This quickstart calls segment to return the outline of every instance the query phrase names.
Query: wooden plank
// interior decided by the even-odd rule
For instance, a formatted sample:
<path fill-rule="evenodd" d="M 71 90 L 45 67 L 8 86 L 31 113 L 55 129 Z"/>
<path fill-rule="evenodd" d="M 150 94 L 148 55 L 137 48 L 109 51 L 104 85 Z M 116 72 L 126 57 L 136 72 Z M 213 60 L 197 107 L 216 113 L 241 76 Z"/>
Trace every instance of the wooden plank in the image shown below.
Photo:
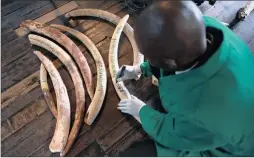
<path fill-rule="evenodd" d="M 18 28 L 23 21 L 28 20 L 34 20 L 32 19 L 38 18 L 43 15 L 53 10 L 55 10 L 55 6 L 51 3 L 50 3 L 45 6 L 30 13 L 24 16 L 20 17 L 16 19 L 15 20 L 13 23 L 11 23 L 13 29 L 14 29 Z M 67 1 L 58 1 L 58 5 L 61 2 L 61 4 L 65 4 Z"/>
<path fill-rule="evenodd" d="M 108 5 L 110 2 L 102 0 L 99 0 L 95 1 L 91 0 L 84 1 L 74 0 L 77 4 L 79 7 L 80 8 L 94 8 L 96 9 L 101 8 L 105 5 Z M 106 9 L 109 7 L 105 6 L 106 7 L 107 7 Z M 113 0 L 115 1 L 117 0 Z"/>
<path fill-rule="evenodd" d="M 101 157 L 105 156 L 105 152 L 101 149 L 100 145 L 95 141 L 91 144 L 87 146 L 89 147 L 87 147 L 78 154 L 77 157 Z"/>
<path fill-rule="evenodd" d="M 39 61 L 37 57 L 33 54 L 31 49 L 27 50 L 27 52 L 19 54 L 25 54 L 13 62 L 8 64 L 7 66 L 2 67 L 2 86 L 3 84 L 5 89 L 6 89 L 15 84 L 19 81 L 30 75 L 39 69 L 40 62 Z M 65 2 L 67 1 L 63 1 L 61 3 Z M 26 38 L 25 40 L 26 40 L 29 42 Z M 24 71 L 25 70 L 27 71 Z"/>
<path fill-rule="evenodd" d="M 85 148 L 91 144 L 95 141 L 92 136 L 90 131 L 87 131 L 87 132 L 78 137 L 78 138 L 73 145 L 69 152 L 66 156 L 69 157 L 73 157 L 77 155 Z"/>
<path fill-rule="evenodd" d="M 26 95 L 24 94 L 28 93 L 36 87 L 39 86 L 39 71 L 38 71 L 34 73 L 17 84 L 13 86 L 4 92 L 2 93 L 1 108 L 2 109 L 13 103 L 13 102 L 21 96 Z"/>
<path fill-rule="evenodd" d="M 245 20 L 238 23 L 233 30 L 233 31 L 237 34 L 247 43 L 249 43 L 254 37 L 254 12 L 251 12 L 250 14 Z"/>
<path fill-rule="evenodd" d="M 237 12 L 246 2 L 242 1 L 222 1 L 221 4 L 222 6 L 223 4 L 224 8 L 216 18 L 221 21 L 226 23 L 230 23 L 235 17 Z"/>
<path fill-rule="evenodd" d="M 5 106 L 6 107 L 2 108 L 2 116 L 1 114 L 2 121 L 12 116 L 21 110 L 29 105 L 33 102 L 37 103 L 41 100 L 37 98 L 44 96 L 43 95 L 43 94 L 39 85 L 37 75 L 36 80 L 34 77 L 34 81 L 30 81 L 33 82 L 35 82 L 35 85 L 32 85 L 33 88 L 30 87 L 29 90 L 28 90 L 21 95 L 23 96 L 15 96 L 14 101 L 8 101 L 12 103 L 3 106 Z M 73 84 L 71 79 L 69 75 L 65 69 L 60 69 L 59 72 L 62 77 L 67 88 L 71 87 L 73 90 Z M 36 73 L 39 75 L 39 72 Z"/>
<path fill-rule="evenodd" d="M 239 22 L 235 28 L 233 30 L 236 34 L 240 36 L 246 43 L 250 42 L 254 37 L 254 25 L 253 25 L 247 21 L 245 20 L 246 21 Z"/>
<path fill-rule="evenodd" d="M 144 140 L 146 136 L 145 132 L 141 129 L 132 129 L 131 132 L 130 132 L 127 134 L 113 146 L 105 153 L 109 156 L 114 157 L 120 156 L 119 155 L 119 153 L 123 151 L 129 147 L 130 145 L 136 141 Z M 146 152 L 144 149 L 143 151 L 139 151 L 142 152 Z"/>
<path fill-rule="evenodd" d="M 17 113 L 17 112 L 21 110 L 32 102 L 36 99 L 35 96 L 41 96 L 42 94 L 42 93 L 40 88 L 35 88 L 31 90 L 30 93 L 28 93 L 24 96 L 21 98 L 20 97 L 14 102 L 9 106 L 6 107 L 2 109 L 1 121 L 3 121 L 11 116 L 12 116 Z"/>
<path fill-rule="evenodd" d="M 48 110 L 48 107 L 44 99 L 43 98 L 39 98 L 38 101 L 37 101 L 28 107 L 24 109 L 9 119 L 13 128 L 14 132 L 15 131 L 21 128 L 25 125 L 32 121 L 35 118 L 43 113 Z"/>
<path fill-rule="evenodd" d="M 80 8 L 100 8 L 104 6 L 102 5 L 106 5 L 108 2 L 102 0 L 92 1 L 94 0 L 89 0 L 85 1 L 75 0 L 75 1 L 79 7 Z"/>
<path fill-rule="evenodd" d="M 113 127 L 111 131 L 100 137 L 97 141 L 103 150 L 106 151 L 111 147 L 125 135 L 133 129 L 138 124 L 130 124 L 126 119 L 122 119 L 115 127 Z"/>
<path fill-rule="evenodd" d="M 225 9 L 224 5 L 223 5 L 220 3 L 215 3 L 215 5 L 214 5 L 203 13 L 208 16 L 215 17 L 221 14 L 221 12 Z"/>
<path fill-rule="evenodd" d="M 78 7 L 78 5 L 73 1 L 70 2 L 60 7 L 59 8 L 52 11 L 34 20 L 37 22 L 44 23 L 46 23 L 70 11 Z M 20 27 L 16 29 L 15 28 L 15 32 L 16 32 L 18 36 L 23 36 L 29 33 L 28 30 Z"/>
<path fill-rule="evenodd" d="M 1 33 L 4 34 L 4 33 L 12 31 L 12 29 L 8 21 L 8 20 L 1 19 Z"/>
<path fill-rule="evenodd" d="M 33 54 L 33 50 L 31 49 L 29 49 L 23 53 L 24 55 L 19 58 L 11 63 L 3 67 L 2 68 L 2 84 L 4 84 L 3 88 L 6 89 L 12 86 L 26 77 L 30 75 L 40 69 L 40 65 L 41 63 L 37 56 Z M 57 58 L 51 53 L 43 49 L 40 49 L 42 52 L 46 54 L 49 58 L 53 60 Z"/>
<path fill-rule="evenodd" d="M 53 116 L 49 110 L 48 110 L 42 114 L 35 119 L 31 122 L 30 123 L 25 125 L 24 127 L 20 128 L 13 133 L 12 135 L 1 141 L 1 147 L 2 155 L 4 155 L 8 153 L 8 152 L 16 147 L 25 140 L 28 139 L 29 139 L 30 136 L 35 133 L 46 125 L 47 123 L 52 122 L 53 118 L 54 120 Z M 40 138 L 35 138 L 35 140 L 38 140 Z M 49 131 L 45 132 L 48 133 Z M 55 130 L 53 129 L 52 129 L 53 131 Z M 21 156 L 20 154 L 19 156 Z"/>
<path fill-rule="evenodd" d="M 1 63 L 1 67 L 5 66 L 22 56 L 26 53 L 27 53 L 26 50 L 28 50 L 30 48 L 30 44 L 28 40 L 25 39 L 25 37 L 20 37 L 2 47 Z M 1 89 L 4 89 L 2 86 Z"/>
<path fill-rule="evenodd" d="M 11 2 L 12 4 L 14 0 L 1 0 L 1 7 L 4 7 L 10 4 Z"/>
<path fill-rule="evenodd" d="M 203 13 L 208 10 L 208 9 L 212 7 L 207 1 L 203 3 L 199 6 L 199 8 L 201 11 Z M 217 0 L 217 2 L 218 2 L 218 1 Z"/>
<path fill-rule="evenodd" d="M 5 121 L 1 123 L 1 140 L 2 140 L 9 136 L 12 132 L 12 130 L 10 126 L 7 122 L 8 121 Z"/>
<path fill-rule="evenodd" d="M 30 157 L 56 157 L 60 154 L 56 153 L 52 153 L 49 149 L 49 147 L 51 140 L 52 139 L 50 139 L 45 142 L 47 143 L 41 144 L 43 145 L 39 147 L 39 148 L 29 155 L 27 156 Z"/>
<path fill-rule="evenodd" d="M 49 4 L 51 2 L 48 0 L 46 1 L 37 1 L 34 3 L 30 3 L 30 5 L 29 5 L 14 12 L 13 12 L 10 14 L 6 16 L 2 17 L 3 18 L 1 19 L 8 20 L 12 28 L 13 29 L 18 28 L 16 27 L 20 24 L 16 22 L 17 20 L 17 19 L 21 18 L 26 15 L 31 13 Z"/>
<path fill-rule="evenodd" d="M 109 9 L 119 1 L 120 0 L 108 1 L 104 1 L 102 2 L 98 1 L 97 0 L 95 4 L 94 1 L 81 1 L 77 0 L 79 1 L 75 1 L 79 7 L 77 8 L 93 8 L 107 10 Z M 55 18 L 55 19 L 48 22 L 48 24 L 54 24 L 56 23 L 63 24 L 63 20 L 62 22 L 59 18 Z M 94 4 L 98 5 L 99 6 L 94 7 L 96 6 Z M 89 24 L 90 24 L 90 22 L 86 23 Z M 97 4 L 97 2 L 99 2 L 99 4 Z"/>
<path fill-rule="evenodd" d="M 1 17 L 3 17 L 22 8 L 26 6 L 31 4 L 33 2 L 31 1 L 15 1 L 11 3 L 10 4 L 5 6 L 1 8 Z"/>
<path fill-rule="evenodd" d="M 28 49 L 30 50 L 27 50 L 24 56 L 23 56 L 18 60 L 17 60 L 11 64 L 8 65 L 2 68 L 2 76 L 3 89 L 6 89 L 12 86 L 26 77 L 31 74 L 40 69 L 40 61 L 36 55 L 34 55 L 32 49 Z"/>
<path fill-rule="evenodd" d="M 22 135 L 15 139 L 15 141 L 10 141 L 13 142 L 17 141 L 17 139 L 20 139 L 24 140 L 28 138 L 31 133 L 33 133 L 33 129 L 37 129 L 33 127 L 36 125 L 34 124 L 24 124 L 28 121 L 26 120 L 25 119 L 33 119 L 33 116 L 36 121 L 38 118 L 33 114 L 29 116 L 26 115 L 27 112 L 32 110 L 28 110 L 28 107 L 11 118 L 12 121 L 15 116 L 15 121 L 18 117 L 22 117 L 26 118 L 20 121 L 18 121 L 19 127 L 19 129 L 22 131 L 17 135 Z M 44 111 L 44 110 L 44 106 L 47 111 L 48 110 L 44 99 L 40 98 L 41 99 L 37 99 L 36 103 L 33 104 L 37 106 L 30 106 L 29 109 L 33 109 L 37 107 L 36 111 L 40 111 L 35 113 L 40 113 Z M 43 153 L 37 153 L 41 150 L 46 150 L 48 154 L 51 153 L 48 148 L 48 144 L 45 143 L 43 146 L 40 146 L 33 151 L 34 152 L 29 154 L 31 155 L 42 154 L 45 156 Z M 71 102 L 71 106 L 74 102 L 75 104 L 75 92 L 73 88 L 71 91 L 71 94 L 69 94 L 70 98 L 74 98 L 73 99 Z M 80 134 L 84 134 L 86 132 L 91 128 L 87 127 L 89 126 L 83 125 L 82 130 L 81 128 Z M 27 133 L 22 132 L 24 128 L 24 127 L 22 129 L 22 125 L 28 126 L 30 128 L 24 132 L 26 132 Z M 10 139 L 14 138 L 17 133 L 15 133 L 7 138 L 11 137 Z M 10 148 L 10 144 L 8 140 L 7 144 L 8 149 Z M 43 102 L 43 105 L 37 105 L 41 102 Z M 45 120 L 41 118 L 39 119 L 41 120 L 45 122 Z M 16 123 L 17 125 L 17 122 L 14 122 L 14 127 Z M 52 114 L 49 111 L 50 115 Z M 75 115 L 73 114 L 71 115 L 73 115 L 72 117 Z M 37 123 L 38 125 L 41 123 Z M 48 138 L 51 139 L 51 138 L 52 137 Z M 42 106 L 43 106 L 43 107 L 39 107 Z M 21 125 L 19 124 L 23 124 Z M 20 141 L 22 140 L 18 140 Z M 25 137 L 26 136 L 28 137 Z"/>
<path fill-rule="evenodd" d="M 51 156 L 55 157 L 60 155 L 57 153 L 51 153 L 50 149 L 49 151 L 49 146 L 51 139 L 50 137 L 49 139 L 35 150 L 27 156 L 32 157 L 46 157 Z M 79 134 L 75 142 L 77 144 L 81 138 L 84 138 L 83 134 L 87 134 L 87 132 L 91 129 L 89 125 L 83 124 L 80 131 L 79 130 Z M 71 149 L 73 150 L 73 146 Z M 88 138 L 92 139 L 91 137 Z"/>
<path fill-rule="evenodd" d="M 96 18 L 84 18 L 84 20 L 77 20 L 79 24 L 80 24 L 78 28 L 80 29 L 80 31 L 84 32 L 88 31 L 93 28 L 99 23 L 104 20 Z M 112 6 L 108 9 L 107 10 L 107 11 L 112 13 L 118 15 L 118 11 L 119 12 L 122 10 L 126 8 L 127 7 L 123 7 L 121 4 L 123 3 L 116 1 L 118 2 L 112 1 L 113 2 L 114 2 Z M 95 19 L 97 20 L 94 20 Z"/>
<path fill-rule="evenodd" d="M 12 41 L 18 37 L 14 31 L 12 30 L 9 31 L 3 34 L 1 34 L 1 44 L 2 46 Z"/>
<path fill-rule="evenodd" d="M 17 143 L 17 145 L 6 152 L 7 153 L 2 154 L 2 156 L 7 157 L 12 157 L 19 156 L 23 157 L 28 155 L 36 149 L 42 144 L 46 142 L 48 139 L 52 137 L 54 132 L 56 120 L 54 118 L 54 120 L 49 122 L 44 125 L 37 127 L 38 130 L 23 141 L 19 142 L 15 142 Z M 35 128 L 34 126 L 33 128 Z"/>
<path fill-rule="evenodd" d="M 90 35 L 95 34 L 96 36 L 97 31 L 95 30 L 101 30 L 103 31 L 110 27 L 110 28 L 115 27 L 117 26 L 115 25 L 105 21 L 103 21 L 103 22 L 97 25 L 86 27 L 88 26 L 83 26 L 83 24 L 80 24 L 84 27 L 81 27 L 81 31 L 85 33 L 88 36 L 92 36 Z M 125 12 L 126 8 L 125 7 L 121 7 L 121 5 L 116 5 L 111 8 L 112 13 L 113 13 L 121 17 L 122 17 L 127 14 Z M 128 21 L 129 24 L 133 24 L 133 19 L 134 21 L 133 17 L 130 17 L 130 19 Z M 100 21 L 102 20 L 96 19 Z M 98 21 L 97 23 L 99 23 Z"/>

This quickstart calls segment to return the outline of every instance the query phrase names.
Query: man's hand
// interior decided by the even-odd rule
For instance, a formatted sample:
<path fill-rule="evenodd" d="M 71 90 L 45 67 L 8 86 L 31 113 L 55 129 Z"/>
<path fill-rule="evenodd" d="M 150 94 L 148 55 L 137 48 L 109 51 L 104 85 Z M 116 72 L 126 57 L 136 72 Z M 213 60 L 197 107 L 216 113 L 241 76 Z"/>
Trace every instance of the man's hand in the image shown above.
<path fill-rule="evenodd" d="M 132 79 L 138 80 L 139 78 L 140 73 L 141 75 L 141 70 L 140 65 L 131 66 L 127 65 L 123 65 L 116 74 L 116 79 L 118 82 Z"/>
<path fill-rule="evenodd" d="M 138 116 L 139 118 L 139 113 L 141 108 L 146 105 L 146 104 L 134 96 L 131 96 L 131 99 L 124 99 L 120 101 L 118 105 L 120 106 L 116 107 L 120 110 L 122 111 L 120 112 L 127 113 L 133 116 Z"/>

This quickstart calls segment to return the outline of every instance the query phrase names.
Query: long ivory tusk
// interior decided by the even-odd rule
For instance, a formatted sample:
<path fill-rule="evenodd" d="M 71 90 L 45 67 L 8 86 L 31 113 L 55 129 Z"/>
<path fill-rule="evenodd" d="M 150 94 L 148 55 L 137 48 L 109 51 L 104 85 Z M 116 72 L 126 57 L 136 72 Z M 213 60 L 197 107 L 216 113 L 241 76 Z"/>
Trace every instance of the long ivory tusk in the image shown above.
<path fill-rule="evenodd" d="M 40 71 L 40 83 L 42 91 L 44 95 L 45 101 L 46 99 L 47 105 L 48 105 L 50 110 L 56 119 L 57 117 L 57 109 L 52 96 L 49 89 L 47 78 L 47 72 L 44 66 L 42 65 L 44 64 L 41 64 Z"/>
<path fill-rule="evenodd" d="M 109 54 L 109 64 L 110 72 L 112 79 L 113 84 L 117 93 L 121 100 L 122 99 L 131 98 L 130 94 L 125 86 L 123 82 L 116 82 L 116 73 L 119 69 L 118 60 L 118 46 L 121 34 L 126 23 L 129 17 L 129 15 L 126 15 L 121 19 L 114 32 L 110 43 Z M 134 118 L 141 123 L 141 122 L 138 116 Z"/>
<path fill-rule="evenodd" d="M 68 12 L 65 16 L 66 18 L 70 20 L 75 17 L 81 17 L 86 16 L 97 17 L 105 20 L 117 25 L 121 19 L 121 18 L 109 12 L 103 10 L 95 9 L 78 9 Z M 142 63 L 144 59 L 143 55 L 139 52 L 137 45 L 134 38 L 133 28 L 127 23 L 126 24 L 124 27 L 123 32 L 125 33 L 129 40 L 131 44 L 133 49 L 134 55 L 133 65 L 140 64 Z"/>
<path fill-rule="evenodd" d="M 65 35 L 56 29 L 45 24 L 40 24 L 40 23 L 29 20 L 25 20 L 21 25 L 21 27 L 25 27 L 29 30 L 43 35 L 48 37 L 52 39 L 61 45 L 69 52 L 76 62 L 79 67 L 80 70 L 85 81 L 88 93 L 91 99 L 93 98 L 94 91 L 93 90 L 92 78 L 92 74 L 89 66 L 86 59 L 80 50 L 74 42 Z"/>
<path fill-rule="evenodd" d="M 100 53 L 97 48 L 91 40 L 86 36 L 80 32 L 65 26 L 59 25 L 51 25 L 51 26 L 63 31 L 65 31 L 71 34 L 81 41 L 87 47 L 91 53 L 95 61 L 97 69 L 97 84 L 95 94 L 89 107 L 85 117 L 85 122 L 89 125 L 91 125 L 95 119 L 99 112 L 103 103 L 105 96 L 107 84 L 106 68 Z M 63 156 L 70 150 L 65 148 L 67 151 L 64 150 L 62 154 L 61 152 L 61 156 Z"/>
<path fill-rule="evenodd" d="M 70 103 L 66 88 L 61 77 L 59 73 L 52 62 L 40 52 L 38 51 L 34 51 L 34 54 L 37 55 L 45 67 L 47 71 L 48 71 L 52 81 L 56 95 L 58 112 L 56 126 L 52 140 L 49 147 L 51 152 L 61 152 L 64 148 L 67 142 L 70 126 L 70 114 L 71 112 L 70 107 Z"/>
<path fill-rule="evenodd" d="M 102 57 L 99 51 L 95 45 L 87 36 L 80 32 L 65 26 L 61 25 L 51 25 L 51 26 L 61 30 L 64 31 L 65 31 L 71 34 L 81 41 L 89 50 L 91 53 L 95 61 L 97 69 L 97 84 L 95 94 L 89 107 L 85 117 L 85 122 L 89 125 L 91 125 L 95 119 L 99 112 L 103 103 L 105 96 L 107 84 L 107 78 L 105 65 Z"/>
<path fill-rule="evenodd" d="M 41 37 L 37 35 L 29 35 L 28 37 L 31 43 L 31 44 L 39 46 L 47 50 L 52 53 L 59 58 L 66 67 L 70 74 L 74 84 L 76 96 L 76 108 L 75 119 L 69 136 L 68 139 L 65 149 L 67 148 L 70 149 L 77 136 L 82 123 L 83 118 L 85 109 L 85 93 L 82 79 L 74 62 L 67 52 L 66 53 L 63 49 L 53 42 L 45 38 Z M 42 74 L 43 76 L 47 76 L 47 74 Z M 52 99 L 51 93 L 47 94 L 51 96 Z"/>

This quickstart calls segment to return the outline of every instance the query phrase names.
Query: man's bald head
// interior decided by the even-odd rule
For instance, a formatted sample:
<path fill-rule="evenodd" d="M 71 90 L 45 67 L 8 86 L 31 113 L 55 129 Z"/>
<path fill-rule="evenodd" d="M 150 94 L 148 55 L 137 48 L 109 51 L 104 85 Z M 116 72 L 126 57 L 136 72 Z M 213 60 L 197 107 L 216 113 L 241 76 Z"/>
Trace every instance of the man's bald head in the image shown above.
<path fill-rule="evenodd" d="M 166 70 L 175 69 L 179 70 L 183 69 L 187 66 L 199 56 L 205 52 L 206 48 L 206 36 L 205 25 L 203 19 L 202 14 L 195 4 L 190 1 L 158 1 L 152 4 L 143 11 L 139 16 L 136 21 L 135 28 L 135 38 L 137 42 L 138 46 L 140 50 L 148 59 L 152 65 L 162 68 Z"/>

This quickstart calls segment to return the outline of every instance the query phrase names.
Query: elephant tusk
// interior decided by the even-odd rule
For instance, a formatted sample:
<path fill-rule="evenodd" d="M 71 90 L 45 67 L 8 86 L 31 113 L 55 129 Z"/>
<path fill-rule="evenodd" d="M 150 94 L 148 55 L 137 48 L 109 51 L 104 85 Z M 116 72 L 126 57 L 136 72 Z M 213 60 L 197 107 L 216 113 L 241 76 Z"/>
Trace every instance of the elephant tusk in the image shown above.
<path fill-rule="evenodd" d="M 102 57 L 99 51 L 95 45 L 87 36 L 80 32 L 68 27 L 61 25 L 56 25 L 54 24 L 50 26 L 57 28 L 62 31 L 65 31 L 69 33 L 78 39 L 88 48 L 92 55 L 95 61 L 97 69 L 97 84 L 94 97 L 89 107 L 85 117 L 85 123 L 88 123 L 86 124 L 91 125 L 95 119 L 99 112 L 103 103 L 105 96 L 107 84 L 107 77 L 105 65 Z"/>
<path fill-rule="evenodd" d="M 74 62 L 67 52 L 66 53 L 63 49 L 53 42 L 45 38 L 41 37 L 37 35 L 29 35 L 28 37 L 31 44 L 41 47 L 47 50 L 52 53 L 59 58 L 62 63 L 64 64 L 72 78 L 74 84 L 76 96 L 76 108 L 75 119 L 69 136 L 68 139 L 65 149 L 67 148 L 70 149 L 77 136 L 82 123 L 83 118 L 85 109 L 85 92 L 82 79 Z M 47 71 L 43 71 L 44 72 L 41 72 L 42 76 L 47 76 L 47 74 L 42 74 Z M 44 82 L 44 85 L 48 86 L 47 82 Z M 52 97 L 49 91 L 48 96 Z M 49 102 L 52 104 L 51 99 Z M 51 108 L 54 105 L 50 105 Z"/>
<path fill-rule="evenodd" d="M 44 95 L 45 101 L 46 99 L 47 105 L 48 105 L 50 110 L 56 119 L 57 117 L 57 109 L 52 96 L 49 89 L 47 78 L 47 72 L 44 66 L 42 65 L 44 64 L 41 64 L 40 71 L 40 83 L 42 91 Z"/>
<path fill-rule="evenodd" d="M 125 86 L 123 82 L 116 82 L 116 73 L 119 69 L 118 60 L 118 46 L 121 34 L 126 23 L 129 17 L 129 15 L 126 15 L 121 19 L 114 32 L 110 43 L 109 54 L 109 64 L 110 72 L 112 79 L 113 84 L 118 95 L 120 99 L 122 99 L 131 98 L 130 94 Z M 141 122 L 138 116 L 134 118 L 141 123 Z"/>
<path fill-rule="evenodd" d="M 106 11 L 97 9 L 78 9 L 71 11 L 64 15 L 70 21 L 75 17 L 81 17 L 85 16 L 96 17 L 103 19 L 116 25 L 118 24 L 121 19 L 120 17 L 116 16 L 116 15 Z M 139 51 L 136 43 L 134 37 L 134 32 L 132 27 L 127 23 L 126 24 L 124 27 L 123 31 L 126 35 L 130 42 L 132 46 L 134 55 L 133 65 L 141 64 L 143 62 L 144 58 L 144 57 Z"/>
<path fill-rule="evenodd" d="M 61 152 L 64 148 L 67 142 L 70 126 L 70 116 L 71 112 L 70 107 L 70 103 L 66 88 L 61 77 L 59 73 L 52 62 L 40 52 L 38 51 L 34 51 L 34 53 L 41 61 L 50 75 L 54 88 L 56 95 L 58 110 L 58 112 L 56 126 L 52 140 L 49 146 L 51 152 Z"/>
<path fill-rule="evenodd" d="M 30 31 L 38 33 L 48 37 L 51 39 L 52 39 L 62 46 L 69 52 L 76 62 L 79 67 L 80 70 L 85 82 L 88 93 L 91 99 L 92 99 L 94 94 L 92 80 L 92 74 L 90 68 L 86 59 L 83 54 L 74 42 L 70 39 L 67 36 L 56 29 L 45 24 L 40 24 L 40 23 L 29 20 L 25 20 L 21 25 L 21 27 L 25 27 Z"/>
<path fill-rule="evenodd" d="M 86 124 L 91 125 L 95 119 L 99 112 L 101 108 L 105 97 L 107 84 L 107 78 L 105 65 L 102 57 L 99 51 L 93 42 L 86 36 L 82 33 L 71 28 L 61 25 L 56 25 L 55 24 L 51 25 L 51 26 L 58 29 L 62 31 L 65 31 L 69 33 L 78 39 L 88 48 L 92 55 L 95 61 L 97 69 L 97 82 L 96 87 L 95 94 L 92 100 L 85 117 L 85 123 L 88 123 Z M 67 153 L 69 149 L 65 148 L 65 149 L 61 155 L 62 156 L 63 156 Z"/>

